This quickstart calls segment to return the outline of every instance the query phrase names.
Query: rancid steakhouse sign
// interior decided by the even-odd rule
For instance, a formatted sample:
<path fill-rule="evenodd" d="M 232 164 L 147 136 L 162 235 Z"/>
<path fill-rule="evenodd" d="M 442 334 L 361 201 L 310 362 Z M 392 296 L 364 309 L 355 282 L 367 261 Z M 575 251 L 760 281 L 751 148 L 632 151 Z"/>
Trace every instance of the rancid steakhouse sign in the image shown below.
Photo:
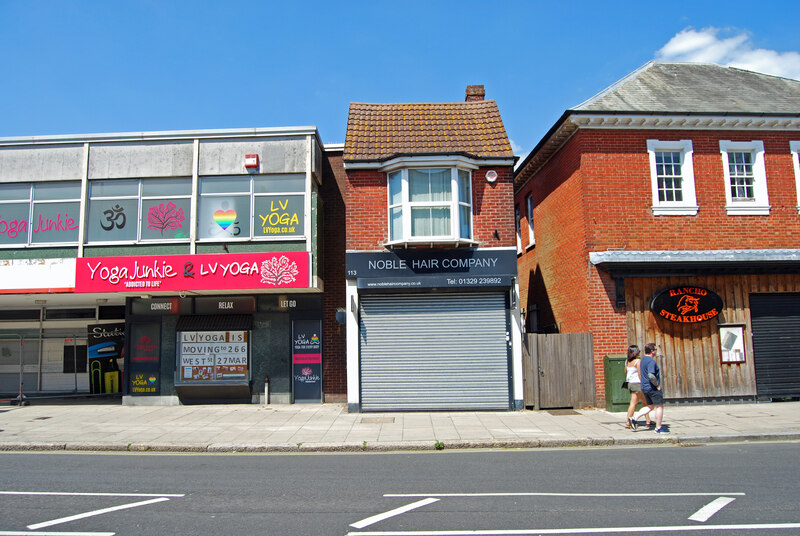
<path fill-rule="evenodd" d="M 685 286 L 679 286 L 666 289 L 655 295 L 651 303 L 651 309 L 656 315 L 671 321 L 681 323 L 697 323 L 709 320 L 719 315 L 723 306 L 722 298 L 712 291 L 701 287 Z"/>

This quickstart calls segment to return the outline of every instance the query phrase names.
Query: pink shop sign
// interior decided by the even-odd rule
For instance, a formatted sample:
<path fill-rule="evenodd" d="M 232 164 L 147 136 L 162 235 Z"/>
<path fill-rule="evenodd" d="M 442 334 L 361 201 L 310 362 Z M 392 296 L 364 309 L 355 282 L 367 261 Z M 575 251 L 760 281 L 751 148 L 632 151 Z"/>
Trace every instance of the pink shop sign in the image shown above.
<path fill-rule="evenodd" d="M 135 292 L 243 289 L 256 290 L 264 289 L 307 288 L 310 283 L 310 254 L 306 252 L 267 252 L 261 253 L 189 255 L 123 257 L 93 257 L 77 259 L 75 292 Z"/>

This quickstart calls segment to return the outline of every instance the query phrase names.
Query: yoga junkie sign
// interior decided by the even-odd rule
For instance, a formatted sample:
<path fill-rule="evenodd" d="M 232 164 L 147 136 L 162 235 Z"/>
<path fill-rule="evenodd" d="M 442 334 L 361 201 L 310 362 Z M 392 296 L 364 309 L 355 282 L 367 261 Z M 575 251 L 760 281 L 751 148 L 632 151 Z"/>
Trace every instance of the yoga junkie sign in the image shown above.
<path fill-rule="evenodd" d="M 308 252 L 267 252 L 261 253 L 155 256 L 133 257 L 96 257 L 77 258 L 75 292 L 129 292 L 211 290 L 238 289 L 305 288 L 309 286 L 309 272 L 310 256 Z"/>

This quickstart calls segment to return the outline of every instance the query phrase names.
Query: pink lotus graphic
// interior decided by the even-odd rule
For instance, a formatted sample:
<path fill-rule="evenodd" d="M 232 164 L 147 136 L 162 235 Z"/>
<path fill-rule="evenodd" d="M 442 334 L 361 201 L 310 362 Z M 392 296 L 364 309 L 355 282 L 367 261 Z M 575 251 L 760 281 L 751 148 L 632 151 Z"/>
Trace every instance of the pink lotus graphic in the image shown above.
<path fill-rule="evenodd" d="M 160 203 L 156 206 L 149 207 L 148 216 L 148 229 L 160 230 L 163 236 L 165 229 L 177 229 L 182 227 L 182 223 L 185 219 L 183 208 L 178 207 L 173 201 L 166 204 Z"/>
<path fill-rule="evenodd" d="M 304 376 L 310 376 L 313 372 L 311 368 L 309 367 L 305 367 L 301 369 L 301 374 Z"/>

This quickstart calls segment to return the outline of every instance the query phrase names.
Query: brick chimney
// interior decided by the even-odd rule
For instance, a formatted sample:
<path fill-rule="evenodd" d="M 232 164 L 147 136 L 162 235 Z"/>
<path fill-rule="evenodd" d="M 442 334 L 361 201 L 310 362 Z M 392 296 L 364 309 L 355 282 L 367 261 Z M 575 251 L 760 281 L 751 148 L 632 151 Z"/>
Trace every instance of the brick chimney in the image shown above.
<path fill-rule="evenodd" d="M 485 96 L 485 90 L 483 85 L 469 85 L 466 87 L 465 102 L 478 101 L 483 101 Z"/>

